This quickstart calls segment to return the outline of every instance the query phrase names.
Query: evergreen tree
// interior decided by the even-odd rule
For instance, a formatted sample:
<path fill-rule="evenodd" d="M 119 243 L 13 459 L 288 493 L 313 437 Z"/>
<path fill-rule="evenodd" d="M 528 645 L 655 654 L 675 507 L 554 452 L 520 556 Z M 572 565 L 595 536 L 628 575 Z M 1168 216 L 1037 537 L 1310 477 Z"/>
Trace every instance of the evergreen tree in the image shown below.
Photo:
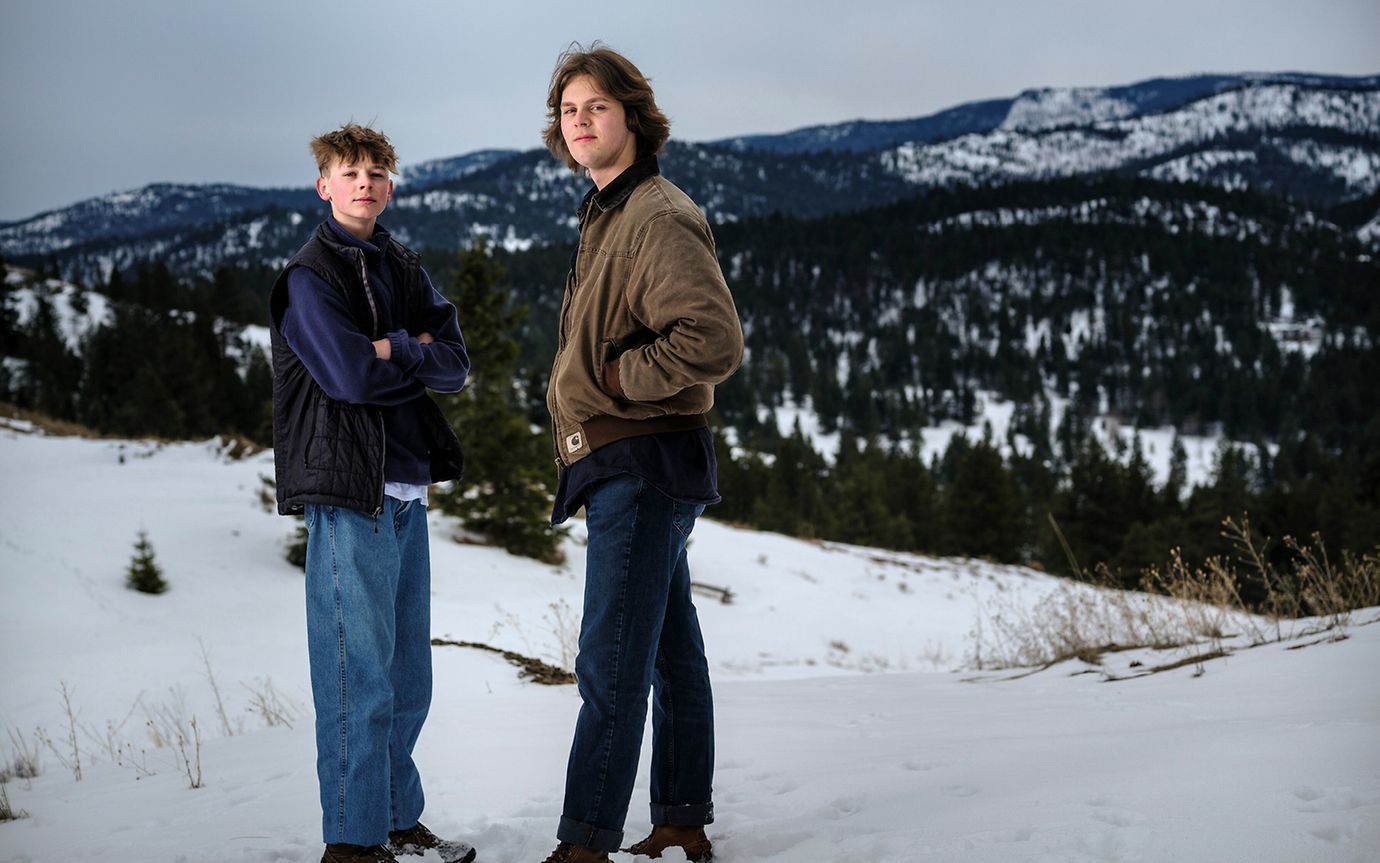
<path fill-rule="evenodd" d="M 987 438 L 974 445 L 969 444 L 959 435 L 955 435 L 946 454 L 947 463 L 952 452 L 951 477 L 943 494 L 943 516 L 946 546 L 951 553 L 987 558 L 1002 562 L 1015 562 L 1020 559 L 1024 524 L 1024 514 L 1018 489 L 999 452 Z"/>
<path fill-rule="evenodd" d="M 155 552 L 145 530 L 140 529 L 135 546 L 135 552 L 127 569 L 126 585 L 131 589 L 148 594 L 161 594 L 168 590 L 169 585 L 164 578 L 163 573 L 156 560 Z"/>
<path fill-rule="evenodd" d="M 906 511 L 896 505 L 889 490 L 909 481 L 911 477 L 893 472 L 889 455 L 872 441 L 860 452 L 852 435 L 846 432 L 842 437 L 839 453 L 832 471 L 832 508 L 835 514 L 830 538 L 852 543 L 898 549 L 911 549 L 917 547 Z"/>
<path fill-rule="evenodd" d="M 20 389 L 21 401 L 36 410 L 58 419 L 74 419 L 76 415 L 75 395 L 81 375 L 82 365 L 80 360 L 68 347 L 60 331 L 52 301 L 40 289 L 35 288 L 36 308 L 33 316 L 25 328 L 24 353 L 28 363 Z"/>
<path fill-rule="evenodd" d="M 1167 507 L 1178 507 L 1183 495 L 1187 490 L 1188 481 L 1187 476 L 1187 452 L 1181 439 L 1176 432 L 1172 441 L 1168 477 L 1162 491 L 1163 504 Z"/>
<path fill-rule="evenodd" d="M 759 528 L 798 536 L 819 537 L 834 535 L 833 509 L 828 505 L 828 470 L 825 460 L 813 447 L 805 435 L 797 418 L 791 435 L 782 439 L 777 447 L 770 467 L 764 468 L 765 478 L 760 495 L 752 504 L 750 522 Z"/>
<path fill-rule="evenodd" d="M 524 399 L 517 386 L 518 345 L 515 335 L 527 309 L 512 305 L 498 286 L 503 273 L 480 239 L 460 252 L 452 297 L 465 335 L 472 368 L 464 392 L 439 398 L 449 421 L 457 430 L 465 446 L 464 478 L 436 495 L 439 508 L 464 520 L 466 527 L 512 553 L 552 562 L 560 560 L 559 542 L 564 532 L 549 524 L 556 475 L 551 466 L 550 438 L 528 422 Z"/>
<path fill-rule="evenodd" d="M 270 445 L 272 441 L 272 372 L 271 363 L 266 352 L 242 339 L 241 349 L 245 358 L 243 369 L 243 397 L 237 406 L 235 426 L 242 434 L 259 444 Z"/>
<path fill-rule="evenodd" d="M 18 311 L 11 305 L 10 299 L 14 289 L 9 283 L 7 276 L 8 271 L 0 255 L 0 357 L 18 357 L 23 336 L 19 323 Z M 0 399 L 11 400 L 15 397 L 8 364 L 0 361 Z"/>
<path fill-rule="evenodd" d="M 304 524 L 299 523 L 295 528 L 285 550 L 285 558 L 290 564 L 305 570 L 307 559 L 308 531 Z"/>
<path fill-rule="evenodd" d="M 1055 493 L 1050 503 L 1050 511 L 1075 557 L 1081 571 L 1073 574 L 1080 576 L 1102 564 L 1110 565 L 1115 562 L 1127 525 L 1124 513 L 1125 469 L 1109 457 L 1094 435 L 1087 435 L 1069 471 L 1067 480 Z M 1045 529 L 1043 558 L 1062 570 L 1066 560 L 1064 551 L 1052 529 Z"/>

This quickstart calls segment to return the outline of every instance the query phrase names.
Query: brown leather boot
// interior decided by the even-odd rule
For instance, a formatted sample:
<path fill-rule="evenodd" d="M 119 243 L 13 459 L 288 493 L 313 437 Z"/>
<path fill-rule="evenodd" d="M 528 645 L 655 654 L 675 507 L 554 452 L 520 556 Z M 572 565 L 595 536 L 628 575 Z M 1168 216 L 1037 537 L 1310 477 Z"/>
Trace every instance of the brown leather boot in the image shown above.
<path fill-rule="evenodd" d="M 683 849 L 688 860 L 694 863 L 707 863 L 712 860 L 712 845 L 705 833 L 703 827 L 690 826 L 654 825 L 651 834 L 639 842 L 623 850 L 629 853 L 655 858 L 659 858 L 665 849 L 671 847 L 679 847 Z"/>
<path fill-rule="evenodd" d="M 457 840 L 445 840 L 438 837 L 419 821 L 414 827 L 404 830 L 390 831 L 388 848 L 395 855 L 423 855 L 429 850 L 435 850 L 444 863 L 472 863 L 476 856 L 476 850 L 468 843 Z"/>
<path fill-rule="evenodd" d="M 597 850 L 584 846 L 561 842 L 548 858 L 542 863 L 610 863 L 607 852 Z"/>
<path fill-rule="evenodd" d="M 322 858 L 321 863 L 396 863 L 396 857 L 385 847 L 380 845 L 370 846 L 362 846 L 345 843 L 327 844 Z"/>

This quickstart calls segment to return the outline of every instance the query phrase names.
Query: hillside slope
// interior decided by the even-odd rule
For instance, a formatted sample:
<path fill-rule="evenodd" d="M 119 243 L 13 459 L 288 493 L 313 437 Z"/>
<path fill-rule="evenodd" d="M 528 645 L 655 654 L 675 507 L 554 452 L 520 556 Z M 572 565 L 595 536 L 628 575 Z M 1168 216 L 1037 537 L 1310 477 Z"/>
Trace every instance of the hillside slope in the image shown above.
<path fill-rule="evenodd" d="M 691 541 L 695 577 L 734 591 L 731 604 L 698 599 L 718 689 L 717 859 L 730 863 L 870 860 L 879 863 L 1010 861 L 1368 861 L 1380 843 L 1380 699 L 1370 682 L 1380 654 L 1377 610 L 1359 614 L 1345 641 L 1279 644 L 1243 651 L 1229 659 L 1129 681 L 1107 682 L 1078 662 L 1015 680 L 1007 673 L 965 671 L 970 634 L 982 608 L 998 600 L 1026 606 L 1057 588 L 1057 580 L 1028 570 L 800 542 L 703 521 Z M 27 817 L 0 825 L 0 857 L 21 861 L 315 861 L 320 852 L 299 573 L 280 557 L 292 522 L 267 512 L 260 498 L 269 453 L 237 459 L 219 443 L 176 444 L 46 437 L 12 419 L 0 429 L 0 464 L 8 490 L 0 506 L 0 650 L 9 660 L 0 700 L 0 723 L 31 745 L 38 725 L 54 743 L 36 747 L 42 774 L 4 785 L 11 805 Z M 568 739 L 579 700 L 574 688 L 522 684 L 511 667 L 489 653 L 437 647 L 435 703 L 418 755 L 428 782 L 428 825 L 475 841 L 484 860 L 538 860 L 552 847 Z M 578 604 L 580 531 L 572 533 L 565 567 L 548 567 L 451 540 L 454 523 L 434 520 L 434 636 L 480 640 L 559 661 L 564 603 Z M 146 529 L 173 589 L 152 598 L 123 589 L 123 570 L 139 529 Z M 169 749 L 153 747 L 150 734 L 188 726 L 194 716 L 205 740 L 196 755 L 203 787 L 193 790 Z M 63 764 L 68 725 L 59 688 L 69 693 L 83 768 L 80 783 Z M 647 828 L 645 766 L 627 826 L 631 835 Z M 266 724 L 265 695 L 285 723 Z M 1150 657 L 1134 652 L 1117 658 L 1121 668 Z M 223 699 L 225 723 L 217 715 L 212 677 Z"/>

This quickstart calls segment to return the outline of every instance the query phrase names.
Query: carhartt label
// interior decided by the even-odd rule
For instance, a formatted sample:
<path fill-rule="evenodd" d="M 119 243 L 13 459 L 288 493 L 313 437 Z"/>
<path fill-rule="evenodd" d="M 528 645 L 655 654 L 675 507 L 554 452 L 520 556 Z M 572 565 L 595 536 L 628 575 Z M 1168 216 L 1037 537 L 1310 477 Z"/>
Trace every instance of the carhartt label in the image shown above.
<path fill-rule="evenodd" d="M 573 453 L 579 451 L 582 445 L 582 438 L 580 433 L 576 433 L 567 437 L 566 441 L 569 452 Z"/>

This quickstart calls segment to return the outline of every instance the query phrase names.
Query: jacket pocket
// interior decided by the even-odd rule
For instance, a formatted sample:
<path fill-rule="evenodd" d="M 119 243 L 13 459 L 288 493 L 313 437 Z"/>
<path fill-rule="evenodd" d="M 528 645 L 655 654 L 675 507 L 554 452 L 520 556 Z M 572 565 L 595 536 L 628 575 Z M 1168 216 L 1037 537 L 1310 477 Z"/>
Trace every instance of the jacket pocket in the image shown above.
<path fill-rule="evenodd" d="M 312 470 L 352 473 L 372 471 L 382 457 L 381 451 L 374 451 L 376 444 L 371 442 L 377 435 L 372 431 L 378 422 L 366 408 L 323 398 L 314 407 L 311 433 L 307 441 L 304 457 L 305 466 Z"/>
<path fill-rule="evenodd" d="M 312 412 L 311 430 L 307 439 L 304 455 L 304 463 L 307 468 L 315 470 L 330 469 L 332 460 L 332 454 L 335 449 L 336 438 L 331 432 L 333 425 L 329 400 L 321 399 L 316 403 Z"/>

